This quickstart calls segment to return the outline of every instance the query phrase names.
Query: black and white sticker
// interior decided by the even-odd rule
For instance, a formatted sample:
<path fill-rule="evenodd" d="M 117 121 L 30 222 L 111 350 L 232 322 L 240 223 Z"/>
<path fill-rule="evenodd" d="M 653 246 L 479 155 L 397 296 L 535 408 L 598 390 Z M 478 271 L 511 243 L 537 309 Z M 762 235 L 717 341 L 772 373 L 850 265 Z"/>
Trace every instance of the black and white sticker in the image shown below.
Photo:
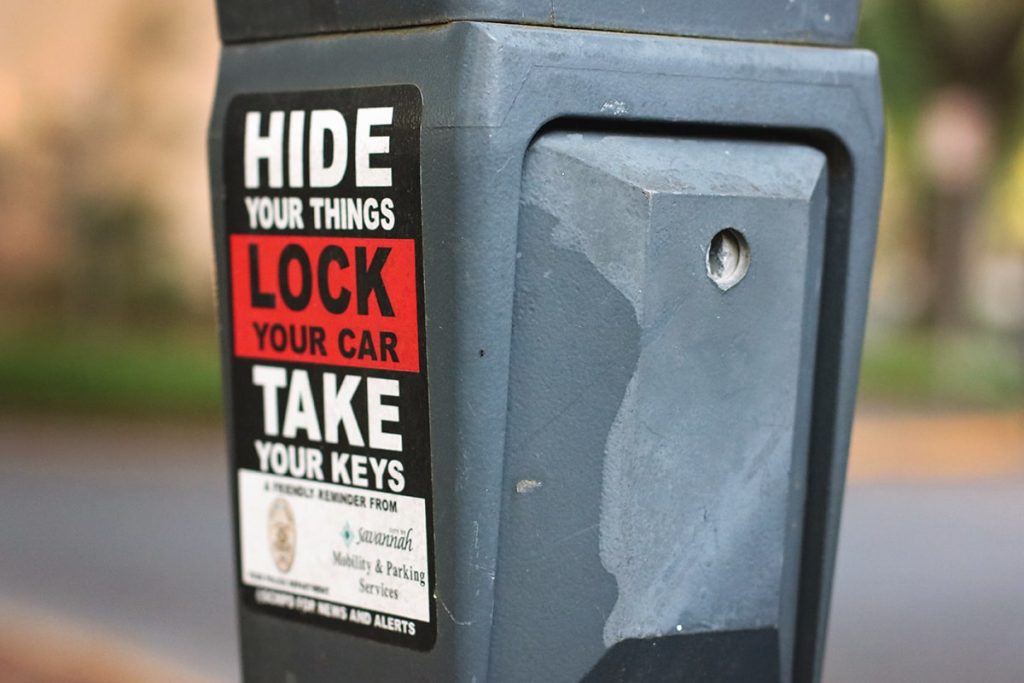
<path fill-rule="evenodd" d="M 420 176 L 421 95 L 416 87 L 407 85 L 342 90 L 241 95 L 230 102 L 225 131 L 226 245 L 229 278 L 232 415 L 240 591 L 246 608 L 416 649 L 430 649 L 436 637 L 429 420 L 423 296 Z"/>

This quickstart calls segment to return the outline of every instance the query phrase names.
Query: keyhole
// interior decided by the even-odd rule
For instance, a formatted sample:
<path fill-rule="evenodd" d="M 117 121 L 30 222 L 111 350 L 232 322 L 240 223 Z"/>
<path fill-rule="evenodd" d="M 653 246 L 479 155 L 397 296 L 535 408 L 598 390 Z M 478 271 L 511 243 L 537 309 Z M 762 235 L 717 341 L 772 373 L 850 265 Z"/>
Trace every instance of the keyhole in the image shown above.
<path fill-rule="evenodd" d="M 713 237 L 707 252 L 706 263 L 708 277 L 723 291 L 729 290 L 741 281 L 746 274 L 750 263 L 750 251 L 748 243 L 740 232 L 732 228 L 727 228 L 720 231 Z"/>

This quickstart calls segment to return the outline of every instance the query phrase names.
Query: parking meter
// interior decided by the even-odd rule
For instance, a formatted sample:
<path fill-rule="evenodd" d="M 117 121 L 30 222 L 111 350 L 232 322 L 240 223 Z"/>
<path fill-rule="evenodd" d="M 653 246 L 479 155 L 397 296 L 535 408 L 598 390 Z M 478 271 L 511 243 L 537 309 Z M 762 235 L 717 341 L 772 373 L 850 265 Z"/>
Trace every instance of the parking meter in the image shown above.
<path fill-rule="evenodd" d="M 448 0 L 360 3 L 219 0 L 222 58 L 210 133 L 210 161 L 243 675 L 246 681 L 816 681 L 819 675 L 881 186 L 884 134 L 875 57 L 851 47 L 859 3 L 847 0 L 739 0 L 667 2 Z"/>

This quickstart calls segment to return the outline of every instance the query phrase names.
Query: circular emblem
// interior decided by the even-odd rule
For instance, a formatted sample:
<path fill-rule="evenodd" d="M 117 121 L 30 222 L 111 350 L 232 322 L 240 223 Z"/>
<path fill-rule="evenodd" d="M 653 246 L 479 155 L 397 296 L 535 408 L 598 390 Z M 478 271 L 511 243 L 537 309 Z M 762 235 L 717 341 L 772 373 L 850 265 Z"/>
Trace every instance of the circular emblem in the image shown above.
<path fill-rule="evenodd" d="M 283 573 L 287 573 L 291 568 L 294 560 L 296 539 L 296 529 L 293 512 L 287 501 L 283 498 L 276 498 L 271 505 L 268 516 L 268 533 L 271 555 L 278 570 Z"/>

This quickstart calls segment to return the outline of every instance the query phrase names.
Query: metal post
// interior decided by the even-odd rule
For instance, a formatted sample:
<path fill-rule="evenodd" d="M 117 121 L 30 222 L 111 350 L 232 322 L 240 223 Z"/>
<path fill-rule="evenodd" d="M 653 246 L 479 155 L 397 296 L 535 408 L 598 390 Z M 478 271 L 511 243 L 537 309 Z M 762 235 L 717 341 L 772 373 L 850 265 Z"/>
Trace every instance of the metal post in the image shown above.
<path fill-rule="evenodd" d="M 623 2 L 477 0 L 340 4 L 330 1 L 218 0 L 224 50 L 210 133 L 210 162 L 230 452 L 243 670 L 246 681 L 816 681 L 819 674 L 880 193 L 884 139 L 876 58 L 850 46 L 859 9 L 856 0 Z"/>

